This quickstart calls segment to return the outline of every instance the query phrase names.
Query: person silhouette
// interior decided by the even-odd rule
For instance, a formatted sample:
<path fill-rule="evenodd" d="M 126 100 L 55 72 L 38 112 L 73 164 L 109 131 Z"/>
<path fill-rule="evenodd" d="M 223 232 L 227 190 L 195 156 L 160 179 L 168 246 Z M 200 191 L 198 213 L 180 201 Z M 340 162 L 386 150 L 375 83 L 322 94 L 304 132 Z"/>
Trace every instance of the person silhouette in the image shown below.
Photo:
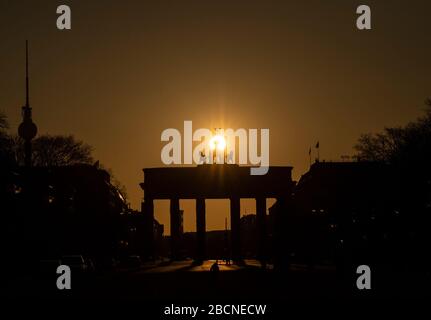
<path fill-rule="evenodd" d="M 219 280 L 219 275 L 220 271 L 219 269 L 218 260 L 216 260 L 216 262 L 211 265 L 210 270 L 210 274 L 209 272 L 210 278 L 210 284 L 212 288 L 212 289 L 216 290 L 218 288 Z"/>
<path fill-rule="evenodd" d="M 212 264 L 211 269 L 210 267 L 210 272 L 211 272 L 215 275 L 217 275 L 219 271 L 218 260 L 216 260 L 216 262 Z"/>

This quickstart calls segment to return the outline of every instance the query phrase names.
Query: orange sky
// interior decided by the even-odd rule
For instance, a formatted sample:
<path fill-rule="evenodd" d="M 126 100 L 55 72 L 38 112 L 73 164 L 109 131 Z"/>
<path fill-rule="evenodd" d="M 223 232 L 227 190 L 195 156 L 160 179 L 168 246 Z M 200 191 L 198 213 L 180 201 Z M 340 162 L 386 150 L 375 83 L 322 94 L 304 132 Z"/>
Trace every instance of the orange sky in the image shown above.
<path fill-rule="evenodd" d="M 421 114 L 424 99 L 430 96 L 429 78 L 431 52 L 429 15 L 431 5 L 430 1 L 365 1 L 372 9 L 372 31 L 357 31 L 355 24 L 357 1 L 344 0 L 324 1 L 152 1 L 67 1 L 72 10 L 72 31 L 60 31 L 55 28 L 57 1 L 38 2 L 17 0 L 0 2 L 0 108 L 10 118 L 11 130 L 15 131 L 20 121 L 20 108 L 24 102 L 24 40 L 30 40 L 31 102 L 39 133 L 72 134 L 95 147 L 95 156 L 125 184 L 133 207 L 138 208 L 143 193 L 137 184 L 143 180 L 142 168 L 162 166 L 160 133 L 167 128 L 182 128 L 183 120 L 193 120 L 193 127 L 270 128 L 270 161 L 272 165 L 293 165 L 295 180 L 308 168 L 308 148 L 319 139 L 322 159 L 339 160 L 341 155 L 352 154 L 352 147 L 361 133 L 381 130 L 385 126 L 401 125 Z M 210 201 L 207 205 L 208 230 L 223 228 L 228 206 L 228 201 Z M 185 230 L 194 230 L 194 204 L 190 200 L 181 203 L 185 210 Z M 156 205 L 156 217 L 163 223 L 168 223 L 168 205 L 162 202 Z M 254 212 L 254 204 L 249 201 L 241 211 Z"/>

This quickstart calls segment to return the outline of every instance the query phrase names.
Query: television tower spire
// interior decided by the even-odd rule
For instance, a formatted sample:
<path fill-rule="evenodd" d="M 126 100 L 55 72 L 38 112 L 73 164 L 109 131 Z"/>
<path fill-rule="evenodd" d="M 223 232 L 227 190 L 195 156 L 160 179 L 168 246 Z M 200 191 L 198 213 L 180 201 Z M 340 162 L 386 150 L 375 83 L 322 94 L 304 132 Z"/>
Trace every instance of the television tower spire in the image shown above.
<path fill-rule="evenodd" d="M 28 40 L 26 40 L 26 107 L 29 107 L 29 81 L 28 64 Z"/>
<path fill-rule="evenodd" d="M 37 132 L 37 126 L 33 123 L 32 118 L 32 109 L 29 102 L 29 83 L 28 60 L 28 42 L 26 39 L 26 101 L 25 106 L 22 107 L 22 122 L 18 129 L 19 136 L 24 139 L 24 149 L 25 158 L 24 160 L 26 168 L 31 166 L 31 140 L 36 136 Z"/>

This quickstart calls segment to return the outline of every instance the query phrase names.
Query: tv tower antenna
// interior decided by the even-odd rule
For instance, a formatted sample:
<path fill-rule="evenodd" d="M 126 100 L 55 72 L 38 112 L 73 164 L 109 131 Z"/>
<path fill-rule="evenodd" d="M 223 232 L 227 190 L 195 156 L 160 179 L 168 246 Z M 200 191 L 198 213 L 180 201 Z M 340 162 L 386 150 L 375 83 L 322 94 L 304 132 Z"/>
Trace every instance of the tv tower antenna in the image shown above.
<path fill-rule="evenodd" d="M 26 90 L 26 100 L 25 104 L 22 108 L 22 122 L 19 126 L 18 131 L 19 136 L 24 140 L 24 155 L 25 153 L 24 163 L 26 167 L 31 167 L 31 152 L 32 154 L 31 145 L 31 140 L 36 136 L 37 132 L 37 126 L 33 123 L 32 118 L 32 108 L 30 107 L 29 96 L 29 77 L 28 64 L 29 66 L 28 59 L 28 42 L 26 39 L 26 86 L 25 84 Z"/>

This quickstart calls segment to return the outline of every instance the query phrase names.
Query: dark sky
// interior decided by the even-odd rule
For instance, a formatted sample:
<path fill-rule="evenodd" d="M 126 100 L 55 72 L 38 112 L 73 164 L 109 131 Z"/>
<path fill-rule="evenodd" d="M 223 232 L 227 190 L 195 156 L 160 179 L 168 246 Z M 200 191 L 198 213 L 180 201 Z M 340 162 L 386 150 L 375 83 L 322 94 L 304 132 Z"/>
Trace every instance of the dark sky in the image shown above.
<path fill-rule="evenodd" d="M 183 120 L 192 120 L 194 127 L 270 128 L 270 161 L 272 165 L 293 165 L 296 179 L 308 169 L 308 147 L 319 139 L 322 159 L 339 160 L 341 155 L 352 154 L 352 147 L 361 133 L 379 131 L 385 126 L 402 125 L 422 114 L 424 99 L 430 96 L 431 44 L 430 1 L 358 1 L 342 0 L 320 1 L 301 0 L 289 1 L 106 1 L 0 1 L 0 109 L 8 115 L 12 132 L 20 122 L 20 108 L 24 102 L 24 41 L 29 38 L 31 51 L 31 103 L 39 133 L 72 134 L 95 147 L 95 157 L 113 171 L 117 178 L 126 185 L 133 207 L 138 208 L 143 193 L 137 184 L 143 180 L 142 168 L 162 166 L 160 134 L 166 128 L 182 128 Z M 208 229 L 223 228 L 228 206 L 228 201 L 211 201 L 207 210 Z M 372 31 L 356 30 L 356 6 L 367 3 L 372 9 Z M 70 5 L 72 12 L 72 31 L 59 31 L 56 27 L 56 7 L 61 4 Z M 185 210 L 185 230 L 194 230 L 194 206 L 192 201 L 181 202 Z M 156 204 L 156 218 L 167 224 L 168 203 Z M 245 201 L 242 211 L 254 212 L 254 203 Z"/>

